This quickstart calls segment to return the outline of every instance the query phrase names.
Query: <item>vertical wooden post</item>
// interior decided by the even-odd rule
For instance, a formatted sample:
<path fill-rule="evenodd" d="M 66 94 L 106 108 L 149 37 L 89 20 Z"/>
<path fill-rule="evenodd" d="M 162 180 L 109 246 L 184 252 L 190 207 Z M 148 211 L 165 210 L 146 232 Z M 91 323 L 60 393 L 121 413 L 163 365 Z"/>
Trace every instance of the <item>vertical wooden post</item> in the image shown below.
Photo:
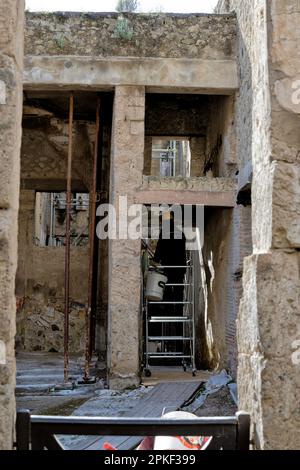
<path fill-rule="evenodd" d="M 69 374 L 69 291 L 70 257 L 70 222 L 72 198 L 72 155 L 73 133 L 74 100 L 74 95 L 72 91 L 69 100 L 69 121 L 68 144 L 67 180 L 66 207 L 66 234 L 65 257 L 65 300 L 64 323 L 64 381 L 67 382 Z"/>
<path fill-rule="evenodd" d="M 94 150 L 92 184 L 90 194 L 90 212 L 89 219 L 90 217 L 89 230 L 89 261 L 88 284 L 88 301 L 86 313 L 86 351 L 85 364 L 84 381 L 89 381 L 89 373 L 91 350 L 91 315 L 93 296 L 93 280 L 94 258 L 95 235 L 96 213 L 97 183 L 98 155 L 99 140 L 100 120 L 100 97 L 97 98 L 96 115 L 96 130 Z"/>

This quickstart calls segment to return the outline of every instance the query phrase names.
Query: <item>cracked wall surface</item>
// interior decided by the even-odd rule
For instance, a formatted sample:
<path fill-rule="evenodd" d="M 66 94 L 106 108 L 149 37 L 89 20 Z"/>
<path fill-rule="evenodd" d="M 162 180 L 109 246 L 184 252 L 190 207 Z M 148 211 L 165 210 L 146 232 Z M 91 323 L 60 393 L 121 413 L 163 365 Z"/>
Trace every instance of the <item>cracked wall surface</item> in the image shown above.
<path fill-rule="evenodd" d="M 293 88 L 300 74 L 299 47 L 299 2 L 295 0 L 261 0 L 240 2 L 233 0 L 228 2 L 220 1 L 219 6 L 220 11 L 236 11 L 238 24 L 238 44 L 241 85 L 237 105 L 237 138 L 243 161 L 251 161 L 253 169 L 252 200 L 253 215 L 252 220 L 253 254 L 244 260 L 243 294 L 238 317 L 238 373 L 239 407 L 251 413 L 251 436 L 255 449 L 298 449 L 300 444 L 299 422 L 300 418 L 300 403 L 299 364 L 295 357 L 295 347 L 299 338 L 300 273 L 299 252 L 300 221 L 299 216 L 300 199 L 299 182 L 299 139 L 300 109 L 293 97 L 298 88 Z"/>
<path fill-rule="evenodd" d="M 25 55 L 56 55 L 109 57 L 109 56 L 132 57 L 148 57 L 220 59 L 234 58 L 235 50 L 235 16 L 228 14 L 223 15 L 183 14 L 160 14 L 100 13 L 67 13 L 26 13 L 25 50 Z"/>
<path fill-rule="evenodd" d="M 15 356 L 14 347 L 15 325 L 15 296 L 14 292 L 17 263 L 17 238 L 20 167 L 21 126 L 22 108 L 22 79 L 23 57 L 23 19 L 24 2 L 20 0 L 2 0 L 0 6 L 0 302 L 0 433 L 0 449 L 11 449 L 13 444 L 15 409 L 14 389 L 15 385 Z"/>

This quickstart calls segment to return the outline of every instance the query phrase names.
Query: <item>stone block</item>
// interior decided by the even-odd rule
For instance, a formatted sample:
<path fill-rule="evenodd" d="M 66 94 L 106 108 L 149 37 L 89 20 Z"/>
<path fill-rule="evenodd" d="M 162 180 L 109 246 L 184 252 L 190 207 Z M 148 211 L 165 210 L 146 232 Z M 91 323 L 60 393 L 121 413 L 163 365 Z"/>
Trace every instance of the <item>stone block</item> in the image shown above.
<path fill-rule="evenodd" d="M 299 413 L 300 405 L 300 365 L 295 365 L 287 358 L 279 358 L 272 357 L 266 361 L 265 366 L 261 372 L 261 402 L 264 438 L 264 450 L 279 450 L 298 449 L 300 446 L 300 417 Z"/>
<path fill-rule="evenodd" d="M 128 106 L 128 108 L 126 112 L 126 119 L 132 121 L 144 121 L 145 113 L 145 108 L 142 104 L 141 106 Z"/>
<path fill-rule="evenodd" d="M 0 185 L 0 208 L 5 208 L 12 207 L 16 209 L 18 206 L 18 192 L 20 176 L 20 160 L 19 156 L 21 139 L 22 93 L 21 87 L 15 87 L 16 82 L 21 82 L 22 79 L 19 71 L 16 67 L 12 58 L 0 55 L 0 79 L 5 85 L 5 103 L 0 105 L 0 158 L 1 162 Z"/>
<path fill-rule="evenodd" d="M 272 234 L 272 246 L 276 248 L 300 248 L 300 166 L 300 162 L 292 164 L 278 161 L 275 167 L 273 187 L 273 206 L 272 217 L 273 221 Z"/>
<path fill-rule="evenodd" d="M 240 353 L 251 354 L 262 354 L 265 358 L 273 357 L 289 359 L 291 354 L 291 345 L 300 333 L 300 313 L 299 309 L 300 297 L 299 257 L 296 252 L 286 253 L 279 251 L 273 251 L 268 254 L 254 255 L 245 259 L 244 265 L 243 286 L 244 290 L 238 317 L 238 347 Z"/>
<path fill-rule="evenodd" d="M 17 227 L 16 223 L 17 213 L 11 210 L 0 210 L 0 296 L 1 300 L 0 311 L 0 322 L 1 326 L 0 337 L 1 340 L 7 341 L 15 334 L 15 299 L 14 295 L 16 267 L 17 257 L 16 253 L 17 239 Z"/>
<path fill-rule="evenodd" d="M 24 0 L 1 0 L 0 9 L 0 51 L 8 56 L 15 57 L 18 66 L 22 67 L 23 59 L 23 38 L 24 8 Z"/>

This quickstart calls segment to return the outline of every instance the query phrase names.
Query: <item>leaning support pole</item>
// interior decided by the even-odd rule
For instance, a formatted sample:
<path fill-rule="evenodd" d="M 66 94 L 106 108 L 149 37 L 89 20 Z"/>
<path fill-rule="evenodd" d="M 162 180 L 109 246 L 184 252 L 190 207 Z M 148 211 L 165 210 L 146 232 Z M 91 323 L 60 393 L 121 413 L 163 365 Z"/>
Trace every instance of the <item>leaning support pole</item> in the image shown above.
<path fill-rule="evenodd" d="M 94 258 L 95 236 L 96 212 L 97 184 L 98 151 L 99 143 L 100 115 L 100 97 L 97 98 L 96 115 L 96 129 L 93 163 L 93 169 L 92 184 L 90 194 L 90 213 L 89 236 L 89 261 L 88 284 L 88 300 L 86 312 L 86 340 L 85 363 L 85 368 L 83 382 L 93 382 L 89 375 L 90 369 L 91 343 L 91 326 L 92 316 L 91 316 L 93 296 L 93 276 Z"/>
<path fill-rule="evenodd" d="M 73 133 L 74 100 L 74 95 L 72 91 L 69 100 L 69 119 L 68 142 L 68 151 L 67 174 L 67 183 L 66 206 L 66 233 L 65 256 L 65 300 L 64 323 L 64 381 L 68 383 L 69 375 L 69 292 L 70 258 L 70 225 L 72 197 L 72 155 Z"/>

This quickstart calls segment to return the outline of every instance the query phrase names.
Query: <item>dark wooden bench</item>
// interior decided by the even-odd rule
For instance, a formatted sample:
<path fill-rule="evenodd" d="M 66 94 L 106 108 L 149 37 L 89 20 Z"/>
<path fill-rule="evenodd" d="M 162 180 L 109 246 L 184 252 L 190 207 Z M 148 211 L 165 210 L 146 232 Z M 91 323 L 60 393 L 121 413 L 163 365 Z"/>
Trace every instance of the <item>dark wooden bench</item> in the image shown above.
<path fill-rule="evenodd" d="M 21 410 L 17 412 L 16 433 L 16 450 L 65 450 L 56 437 L 56 435 L 69 435 L 118 436 L 148 436 L 167 435 L 172 436 L 176 435 L 195 436 L 199 435 L 206 436 L 214 436 L 208 450 L 249 450 L 249 439 L 250 417 L 248 413 L 238 412 L 234 417 L 203 417 L 192 420 L 172 420 L 157 418 L 116 418 L 44 416 L 30 415 L 29 410 Z"/>

